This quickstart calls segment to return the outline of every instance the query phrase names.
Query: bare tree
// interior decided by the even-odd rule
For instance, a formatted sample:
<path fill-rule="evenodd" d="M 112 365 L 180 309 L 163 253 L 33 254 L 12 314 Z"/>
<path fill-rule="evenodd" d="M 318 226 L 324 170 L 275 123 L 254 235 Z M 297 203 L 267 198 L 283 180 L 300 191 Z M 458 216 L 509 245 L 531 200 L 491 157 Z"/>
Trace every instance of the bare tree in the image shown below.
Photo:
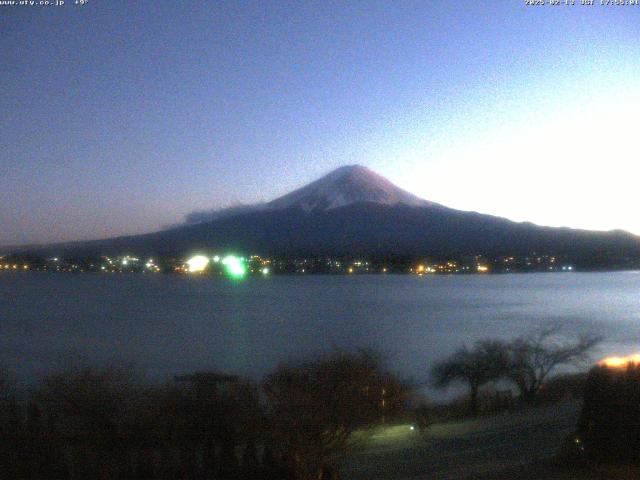
<path fill-rule="evenodd" d="M 601 341 L 600 337 L 588 334 L 582 335 L 572 341 L 559 335 L 559 328 L 553 327 L 544 329 L 530 336 L 517 338 L 509 344 L 509 361 L 508 376 L 518 387 L 522 400 L 528 403 L 533 402 L 541 387 L 552 371 L 562 365 L 569 365 L 578 363 L 587 359 L 589 352 Z"/>
<path fill-rule="evenodd" d="M 338 353 L 325 359 L 296 366 L 281 366 L 265 380 L 264 386 L 270 415 L 270 435 L 273 443 L 289 461 L 296 478 L 301 480 L 327 478 L 332 475 L 327 472 L 334 472 L 336 456 L 342 454 L 349 447 L 349 438 L 356 429 L 369 427 L 379 422 L 382 417 L 400 409 L 404 401 L 405 387 L 393 376 L 384 371 L 377 356 L 366 352 L 356 354 Z"/>
<path fill-rule="evenodd" d="M 470 412 L 475 416 L 479 411 L 478 392 L 480 387 L 488 382 L 504 376 L 508 366 L 508 349 L 503 342 L 492 340 L 485 340 L 476 343 L 472 349 L 465 347 L 461 348 L 447 359 L 436 364 L 431 372 L 437 387 L 445 387 L 454 382 L 459 381 L 467 383 L 470 389 Z"/>

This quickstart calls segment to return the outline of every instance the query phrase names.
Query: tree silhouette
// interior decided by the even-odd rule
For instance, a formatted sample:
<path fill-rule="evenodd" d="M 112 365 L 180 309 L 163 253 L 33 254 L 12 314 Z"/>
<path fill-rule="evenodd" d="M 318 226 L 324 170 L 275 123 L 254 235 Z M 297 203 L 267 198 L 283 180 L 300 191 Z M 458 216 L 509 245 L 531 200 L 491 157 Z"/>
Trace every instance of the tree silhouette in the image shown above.
<path fill-rule="evenodd" d="M 589 335 L 582 335 L 574 340 L 568 340 L 558 335 L 558 328 L 547 328 L 527 337 L 520 337 L 509 344 L 509 358 L 508 377 L 517 385 L 522 400 L 529 403 L 534 401 L 539 390 L 551 372 L 559 366 L 578 363 L 586 359 L 589 352 L 601 341 L 600 337 Z"/>
<path fill-rule="evenodd" d="M 504 343 L 492 340 L 485 340 L 476 343 L 473 348 L 463 347 L 448 358 L 436 364 L 432 370 L 432 374 L 436 386 L 443 388 L 454 382 L 459 381 L 467 383 L 470 390 L 470 413 L 476 416 L 479 412 L 478 391 L 481 386 L 504 375 L 508 367 L 508 349 Z"/>
<path fill-rule="evenodd" d="M 270 431 L 272 442 L 284 452 L 283 458 L 290 458 L 290 466 L 299 480 L 325 478 L 328 471 L 334 471 L 336 458 L 348 448 L 349 437 L 356 429 L 370 426 L 381 421 L 383 416 L 392 414 L 402 408 L 405 396 L 405 387 L 401 382 L 383 370 L 378 356 L 368 352 L 361 352 L 356 354 L 338 353 L 322 360 L 294 366 L 280 366 L 264 383 L 270 419 Z"/>

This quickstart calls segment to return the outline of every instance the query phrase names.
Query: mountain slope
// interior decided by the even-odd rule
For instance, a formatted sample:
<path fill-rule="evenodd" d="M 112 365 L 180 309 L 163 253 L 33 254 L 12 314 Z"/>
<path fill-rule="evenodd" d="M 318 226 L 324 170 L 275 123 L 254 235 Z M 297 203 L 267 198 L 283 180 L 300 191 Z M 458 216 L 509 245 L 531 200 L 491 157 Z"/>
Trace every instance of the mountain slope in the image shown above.
<path fill-rule="evenodd" d="M 608 259 L 624 256 L 640 258 L 640 240 L 627 232 L 595 232 L 544 227 L 468 212 L 401 205 L 390 206 L 371 203 L 358 203 L 325 211 L 305 212 L 298 208 L 251 213 L 208 223 L 188 226 L 151 234 L 75 244 L 56 248 L 54 252 L 65 255 L 71 252 L 78 255 L 128 253 L 179 256 L 201 251 L 222 250 L 288 257 L 329 255 L 334 256 L 388 255 L 403 256 L 428 256 L 441 257 L 467 255 L 522 255 L 541 252 L 563 255 L 586 264 L 607 263 Z"/>
<path fill-rule="evenodd" d="M 144 254 L 181 256 L 200 250 L 226 250 L 277 256 L 358 255 L 448 256 L 471 255 L 518 255 L 542 252 L 589 259 L 631 257 L 640 258 L 640 238 L 622 231 L 596 232 L 563 228 L 540 227 L 529 223 L 517 223 L 499 217 L 455 210 L 420 199 L 400 189 L 364 167 L 352 166 L 339 169 L 311 184 L 266 204 L 206 222 L 185 225 L 150 234 L 52 246 L 43 250 L 64 254 L 70 252 L 77 255 L 98 254 Z"/>

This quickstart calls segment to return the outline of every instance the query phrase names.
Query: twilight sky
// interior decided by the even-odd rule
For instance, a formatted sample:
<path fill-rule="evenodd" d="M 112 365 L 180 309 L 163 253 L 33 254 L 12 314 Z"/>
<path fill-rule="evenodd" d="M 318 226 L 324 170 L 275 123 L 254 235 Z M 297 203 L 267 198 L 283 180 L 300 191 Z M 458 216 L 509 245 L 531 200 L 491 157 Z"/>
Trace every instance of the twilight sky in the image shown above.
<path fill-rule="evenodd" d="M 63 7 L 0 7 L 0 245 L 94 238 L 150 231 L 179 221 L 191 211 L 271 199 L 345 164 L 361 163 L 421 197 L 453 207 L 546 224 L 599 229 L 622 228 L 640 234 L 638 156 L 640 97 L 640 7 L 593 5 L 526 7 L 524 1 L 260 2 L 91 0 L 82 8 L 68 0 Z"/>

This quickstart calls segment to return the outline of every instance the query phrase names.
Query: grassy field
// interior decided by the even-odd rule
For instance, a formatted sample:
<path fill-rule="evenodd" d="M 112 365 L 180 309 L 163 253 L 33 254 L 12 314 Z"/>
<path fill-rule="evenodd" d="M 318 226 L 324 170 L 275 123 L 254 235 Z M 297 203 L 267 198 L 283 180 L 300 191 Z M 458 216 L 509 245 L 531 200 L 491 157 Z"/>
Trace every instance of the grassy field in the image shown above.
<path fill-rule="evenodd" d="M 389 480 L 430 479 L 575 478 L 561 473 L 551 460 L 574 430 L 579 412 L 579 403 L 572 402 L 503 413 L 499 415 L 434 424 L 423 435 L 409 424 L 380 427 L 359 437 L 360 447 L 344 464 L 341 470 L 342 479 L 364 480 L 385 479 Z"/>

